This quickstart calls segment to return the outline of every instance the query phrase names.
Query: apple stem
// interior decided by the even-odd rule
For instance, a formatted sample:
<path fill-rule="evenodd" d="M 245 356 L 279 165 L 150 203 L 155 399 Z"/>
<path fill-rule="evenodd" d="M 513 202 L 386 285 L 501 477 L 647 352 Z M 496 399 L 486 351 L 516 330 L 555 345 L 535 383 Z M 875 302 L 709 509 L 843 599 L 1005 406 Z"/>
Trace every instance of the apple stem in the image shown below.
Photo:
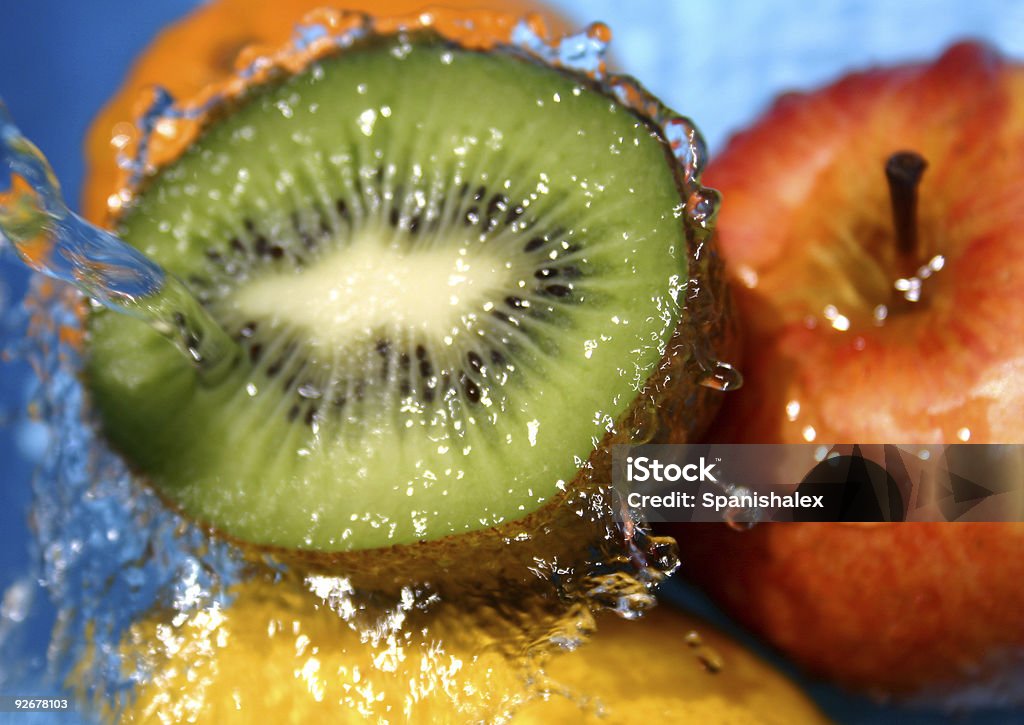
<path fill-rule="evenodd" d="M 885 170 L 889 188 L 894 228 L 898 254 L 901 260 L 901 273 L 906 277 L 912 277 L 923 261 L 919 245 L 917 215 L 918 187 L 922 176 L 927 166 L 926 160 L 918 153 L 911 151 L 899 151 L 891 155 L 886 161 Z"/>

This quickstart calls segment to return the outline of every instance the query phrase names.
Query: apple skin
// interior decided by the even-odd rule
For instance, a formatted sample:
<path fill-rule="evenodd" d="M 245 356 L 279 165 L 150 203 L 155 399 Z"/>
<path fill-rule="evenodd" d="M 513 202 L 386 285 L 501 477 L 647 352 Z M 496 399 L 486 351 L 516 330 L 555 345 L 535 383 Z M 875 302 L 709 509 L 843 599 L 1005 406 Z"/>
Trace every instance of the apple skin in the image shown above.
<path fill-rule="evenodd" d="M 966 427 L 973 442 L 1024 442 L 1024 313 L 1011 302 L 1024 294 L 1024 72 L 978 44 L 961 44 L 950 49 L 936 63 L 857 73 L 813 94 L 784 96 L 755 127 L 736 136 L 709 167 L 703 181 L 724 194 L 717 226 L 746 336 L 745 387 L 727 400 L 730 411 L 717 438 L 737 442 L 921 443 L 956 442 Z M 877 305 L 893 306 L 891 288 L 897 276 L 889 197 L 882 166 L 891 152 L 917 150 L 929 161 L 919 189 L 919 234 L 931 253 L 944 255 L 945 267 L 925 283 L 925 299 L 906 312 L 891 310 L 884 325 L 873 324 Z M 831 304 L 851 321 L 848 331 L 836 330 L 823 312 Z"/>
<path fill-rule="evenodd" d="M 680 544 L 683 571 L 746 627 L 760 634 L 810 673 L 877 696 L 963 706 L 1021 703 L 1024 668 L 1024 596 L 1020 593 L 1024 575 L 1024 524 L 909 523 L 889 524 L 765 523 L 740 532 L 718 524 L 675 524 L 670 530 Z"/>
<path fill-rule="evenodd" d="M 1024 71 L 981 44 L 954 45 L 937 62 L 857 73 L 815 93 L 783 96 L 754 127 L 737 135 L 709 168 L 704 181 L 724 194 L 718 231 L 745 332 L 744 388 L 728 396 L 712 440 L 748 443 L 818 442 L 846 443 L 1024 442 L 1024 301 L 1024 253 Z M 672 531 L 680 543 L 684 574 L 705 587 L 725 609 L 813 673 L 877 694 L 961 704 L 993 697 L 1005 702 L 1024 702 L 1024 524 L 867 524 L 763 524 L 743 533 L 720 525 L 676 525 Z M 946 265 L 925 284 L 922 302 L 891 304 L 897 265 L 884 163 L 889 154 L 908 149 L 921 153 L 929 163 L 919 188 L 918 227 L 926 258 L 942 253 Z M 850 323 L 836 325 L 824 313 L 829 304 Z M 885 324 L 875 324 L 874 310 L 883 304 L 890 308 Z"/>

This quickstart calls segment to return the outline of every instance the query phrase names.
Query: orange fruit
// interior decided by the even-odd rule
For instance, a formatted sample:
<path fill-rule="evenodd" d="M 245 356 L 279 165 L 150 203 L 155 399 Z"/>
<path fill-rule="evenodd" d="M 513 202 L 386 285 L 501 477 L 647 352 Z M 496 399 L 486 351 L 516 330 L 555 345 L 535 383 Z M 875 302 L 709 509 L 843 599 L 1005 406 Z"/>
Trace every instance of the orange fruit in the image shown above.
<path fill-rule="evenodd" d="M 539 13 L 544 16 L 551 32 L 565 32 L 573 28 L 566 20 L 535 0 L 361 0 L 217 0 L 201 6 L 181 20 L 163 30 L 143 52 L 118 90 L 93 121 L 86 138 L 86 172 L 82 202 L 83 215 L 94 223 L 103 223 L 106 217 L 106 199 L 117 187 L 116 151 L 110 145 L 117 124 L 134 121 L 139 114 L 138 104 L 148 87 L 158 83 L 178 98 L 193 97 L 206 86 L 222 79 L 234 71 L 234 61 L 239 52 L 248 45 L 277 46 L 290 39 L 296 25 L 310 11 L 328 5 L 380 15 L 407 15 L 428 7 L 500 11 L 520 15 Z"/>

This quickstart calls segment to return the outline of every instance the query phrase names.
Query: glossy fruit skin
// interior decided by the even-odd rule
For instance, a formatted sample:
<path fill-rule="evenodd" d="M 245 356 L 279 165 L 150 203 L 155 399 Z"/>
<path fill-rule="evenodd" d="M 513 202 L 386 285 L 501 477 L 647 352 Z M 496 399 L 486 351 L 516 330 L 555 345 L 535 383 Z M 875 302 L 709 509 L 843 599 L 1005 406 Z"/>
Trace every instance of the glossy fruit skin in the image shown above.
<path fill-rule="evenodd" d="M 745 388 L 727 399 L 712 435 L 719 442 L 923 443 L 927 442 L 1024 442 L 1024 315 L 1014 313 L 1024 278 L 1024 72 L 983 45 L 968 42 L 953 47 L 934 63 L 859 72 L 811 94 L 784 96 L 757 124 L 736 136 L 710 166 L 705 181 L 724 195 L 718 230 L 746 336 Z M 742 533 L 719 526 L 676 526 L 685 574 L 702 585 L 731 613 L 812 672 L 862 690 L 930 700 L 969 702 L 980 691 L 1020 702 L 1019 674 L 1024 651 L 1024 592 L 1020 552 L 1024 546 L 1024 526 L 1016 524 L 855 524 L 764 524 Z M 903 313 L 895 303 L 885 325 L 872 322 L 875 305 L 888 302 L 886 286 L 895 278 L 889 201 L 882 168 L 887 155 L 906 148 L 921 152 L 929 164 L 919 190 L 919 230 L 932 252 L 945 255 L 945 267 L 926 283 L 924 303 Z M 821 313 L 831 303 L 849 318 L 849 331 L 836 330 Z"/>
<path fill-rule="evenodd" d="M 1021 603 L 1020 584 L 1024 575 L 1024 524 L 909 523 L 895 524 L 760 523 L 749 531 L 735 531 L 719 524 L 678 524 L 671 531 L 681 546 L 683 571 L 744 624 L 801 664 L 808 672 L 875 695 L 891 695 L 933 703 L 973 705 L 1020 701 L 1019 679 L 1024 663 L 1024 634 L 1020 622 Z M 979 688 L 974 701 L 967 685 Z"/>
<path fill-rule="evenodd" d="M 936 63 L 857 73 L 812 94 L 783 96 L 755 126 L 737 135 L 709 166 L 704 181 L 724 194 L 717 226 L 747 341 L 744 389 L 730 397 L 718 439 L 755 442 L 918 443 L 955 442 L 966 428 L 972 442 L 1024 441 L 1024 423 L 1018 413 L 1024 403 L 1024 315 L 1015 314 L 1007 301 L 1019 296 L 1024 273 L 1019 224 L 1024 218 L 1024 156 L 1010 150 L 1024 148 L 1024 70 L 977 44 L 961 44 L 947 51 Z M 889 154 L 909 148 L 922 154 L 929 162 L 919 189 L 919 235 L 924 242 L 923 259 L 941 253 L 946 266 L 925 283 L 925 298 L 901 311 L 890 288 L 897 277 L 890 205 L 883 167 Z M 829 304 L 849 320 L 849 330 L 839 330 L 824 315 Z M 885 324 L 874 323 L 877 306 L 887 306 Z"/>
<path fill-rule="evenodd" d="M 233 602 L 221 610 L 200 610 L 170 626 L 154 615 L 133 625 L 120 650 L 127 663 L 142 663 L 151 676 L 140 682 L 119 719 L 125 722 L 173 721 L 190 711 L 202 722 L 247 723 L 257 716 L 269 722 L 377 721 L 378 717 L 400 722 L 492 722 L 510 716 L 513 723 L 696 722 L 705 723 L 825 723 L 822 714 L 784 675 L 709 625 L 681 612 L 661 607 L 635 622 L 608 615 L 597 620 L 596 631 L 577 650 L 526 655 L 526 642 L 513 642 L 503 651 L 455 606 L 436 606 L 425 624 L 414 609 L 406 613 L 406 629 L 389 643 L 362 636 L 357 617 L 349 622 L 299 582 L 251 580 L 235 588 Z M 701 660 L 722 666 L 718 672 L 709 671 Z M 492 611 L 490 627 L 502 614 Z"/>
<path fill-rule="evenodd" d="M 141 54 L 118 90 L 93 121 L 86 142 L 87 176 L 82 199 L 83 214 L 93 223 L 103 223 L 107 218 L 107 196 L 116 189 L 118 176 L 115 155 L 110 146 L 118 123 L 132 121 L 142 112 L 138 105 L 150 86 L 158 83 L 178 99 L 192 97 L 209 84 L 223 79 L 233 72 L 237 54 L 247 46 L 278 46 L 289 40 L 296 26 L 307 13 L 322 7 L 336 7 L 381 15 L 406 15 L 431 6 L 455 9 L 480 9 L 518 14 L 537 13 L 542 15 L 552 32 L 565 32 L 573 27 L 568 21 L 536 0 L 366 0 L 216 0 L 202 5 L 178 22 L 164 29 Z"/>

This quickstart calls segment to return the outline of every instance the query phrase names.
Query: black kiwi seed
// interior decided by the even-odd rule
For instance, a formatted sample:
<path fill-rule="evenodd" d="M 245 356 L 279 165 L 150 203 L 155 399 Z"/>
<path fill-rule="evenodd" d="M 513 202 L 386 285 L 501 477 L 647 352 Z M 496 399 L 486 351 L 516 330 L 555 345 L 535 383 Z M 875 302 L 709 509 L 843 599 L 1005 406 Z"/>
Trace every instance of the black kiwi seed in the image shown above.
<path fill-rule="evenodd" d="M 508 207 L 509 201 L 508 197 L 502 194 L 496 194 L 491 199 L 488 205 L 487 212 L 489 218 L 495 218 L 498 216 L 498 212 L 505 211 Z"/>
<path fill-rule="evenodd" d="M 555 284 L 553 285 L 549 285 L 543 288 L 543 291 L 548 294 L 556 297 L 563 298 L 570 296 L 572 293 L 572 288 L 562 285 Z"/>
<path fill-rule="evenodd" d="M 488 204 L 486 211 L 486 218 L 485 231 L 490 231 L 497 227 L 499 223 L 500 212 L 507 210 L 508 206 L 508 198 L 502 194 L 496 194 L 491 199 Z"/>
<path fill-rule="evenodd" d="M 285 347 L 279 358 L 269 365 L 266 369 L 266 375 L 270 377 L 275 377 L 284 369 L 287 364 L 293 357 L 296 351 L 296 342 L 290 342 Z"/>
<path fill-rule="evenodd" d="M 480 401 L 480 390 L 476 383 L 468 376 L 463 373 L 460 377 L 460 382 L 467 398 L 474 403 Z"/>
<path fill-rule="evenodd" d="M 506 225 L 512 226 L 525 212 L 525 208 L 517 204 L 517 206 L 510 208 L 506 215 L 505 220 Z"/>
<path fill-rule="evenodd" d="M 303 247 L 307 249 L 312 249 L 315 243 L 312 236 L 304 225 L 298 212 L 291 213 L 291 221 L 293 229 L 298 237 Z M 294 258 L 300 263 L 304 260 L 299 256 L 295 254 Z"/>
<path fill-rule="evenodd" d="M 475 351 L 470 351 L 467 355 L 467 360 L 471 368 L 479 373 L 483 371 L 483 361 L 479 354 Z"/>
<path fill-rule="evenodd" d="M 546 240 L 541 237 L 533 237 L 528 241 L 524 247 L 524 251 L 528 252 L 535 252 L 546 244 Z"/>
<path fill-rule="evenodd" d="M 516 321 L 511 316 L 504 312 L 496 309 L 491 311 L 491 315 L 497 319 L 507 324 L 516 324 Z"/>
<path fill-rule="evenodd" d="M 319 216 L 319 233 L 322 239 L 332 236 L 335 231 L 331 223 L 326 214 L 321 213 Z"/>

